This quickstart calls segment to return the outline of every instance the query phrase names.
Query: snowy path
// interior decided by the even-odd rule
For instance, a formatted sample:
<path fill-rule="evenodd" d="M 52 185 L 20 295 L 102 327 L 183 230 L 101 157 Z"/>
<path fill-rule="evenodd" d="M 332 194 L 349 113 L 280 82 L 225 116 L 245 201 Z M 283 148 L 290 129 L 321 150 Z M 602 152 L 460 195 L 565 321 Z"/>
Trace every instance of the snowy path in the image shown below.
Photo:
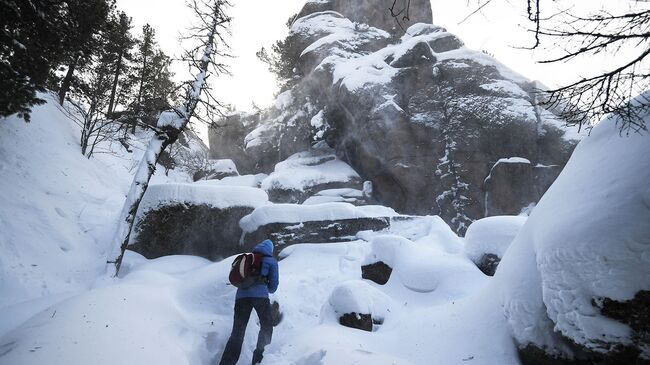
<path fill-rule="evenodd" d="M 490 294 L 487 278 L 472 266 L 464 266 L 458 255 L 458 264 L 443 268 L 446 276 L 437 278 L 434 291 L 416 292 L 405 287 L 402 282 L 431 281 L 436 272 L 420 272 L 416 281 L 408 270 L 399 270 L 398 264 L 387 285 L 368 284 L 385 293 L 389 299 L 387 317 L 373 333 L 339 326 L 328 300 L 331 292 L 340 284 L 360 281 L 362 260 L 373 250 L 373 244 L 363 241 L 349 243 L 296 245 L 286 250 L 286 258 L 280 261 L 281 285 L 274 298 L 280 302 L 284 319 L 275 330 L 272 344 L 267 349 L 264 364 L 517 364 L 515 350 L 497 302 Z M 71 364 L 91 361 L 96 364 L 131 364 L 142 363 L 173 364 L 210 364 L 220 356 L 230 331 L 234 289 L 226 283 L 230 259 L 215 264 L 196 257 L 176 256 L 148 260 L 131 253 L 126 261 L 124 277 L 116 282 L 103 284 L 89 292 L 73 297 L 55 305 L 30 320 L 14 332 L 2 338 L 0 345 L 0 364 Z M 450 255 L 439 250 L 429 236 L 414 242 L 410 252 L 411 267 L 424 258 L 428 267 L 436 267 L 435 255 Z M 249 364 L 258 329 L 257 319 L 252 315 L 239 364 Z M 454 258 L 445 257 L 443 262 L 453 262 Z"/>

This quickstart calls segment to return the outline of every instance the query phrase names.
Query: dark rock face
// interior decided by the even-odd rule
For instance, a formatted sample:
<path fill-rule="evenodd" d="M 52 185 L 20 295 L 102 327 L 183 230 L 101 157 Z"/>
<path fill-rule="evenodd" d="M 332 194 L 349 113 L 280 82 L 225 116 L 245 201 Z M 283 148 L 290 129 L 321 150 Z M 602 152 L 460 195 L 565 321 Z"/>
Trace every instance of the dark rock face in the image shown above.
<path fill-rule="evenodd" d="M 458 38 L 454 35 L 450 35 L 452 34 L 446 36 L 429 41 L 428 44 L 434 52 L 439 53 L 447 52 L 448 51 L 458 49 L 464 46 L 464 43 Z"/>
<path fill-rule="evenodd" d="M 499 263 L 501 259 L 497 255 L 491 254 L 484 254 L 481 258 L 479 263 L 477 266 L 485 275 L 490 276 L 494 276 L 497 269 Z"/>
<path fill-rule="evenodd" d="M 388 265 L 382 261 L 380 261 L 372 264 L 361 266 L 362 274 L 362 278 L 365 279 L 370 280 L 380 285 L 386 284 L 390 278 L 392 272 L 392 268 Z"/>
<path fill-rule="evenodd" d="M 561 171 L 560 166 L 534 166 L 527 162 L 518 162 L 516 163 L 497 163 L 491 170 L 488 176 L 484 181 L 484 190 L 486 195 L 485 202 L 487 215 L 515 215 L 520 213 L 521 208 L 533 203 L 537 202 L 557 177 Z"/>
<path fill-rule="evenodd" d="M 630 326 L 633 332 L 632 337 L 633 345 L 612 344 L 610 350 L 605 353 L 597 352 L 584 348 L 567 338 L 558 334 L 573 353 L 573 359 L 549 355 L 545 350 L 531 344 L 519 348 L 518 353 L 522 365 L 590 365 L 594 364 L 607 365 L 629 364 L 634 365 L 650 365 L 650 359 L 642 357 L 641 348 L 650 342 L 650 291 L 643 290 L 636 293 L 633 299 L 626 301 L 618 301 L 607 298 L 597 298 L 592 301 L 592 305 L 600 310 L 600 314 Z"/>
<path fill-rule="evenodd" d="M 574 350 L 574 357 L 572 359 L 551 355 L 544 350 L 536 346 L 530 344 L 524 347 L 518 348 L 518 353 L 519 359 L 522 365 L 620 365 L 624 364 L 629 365 L 646 365 L 650 364 L 650 359 L 644 359 L 639 356 L 639 350 L 631 347 L 617 347 L 605 354 L 585 351 L 577 346 L 573 343 L 567 343 Z"/>
<path fill-rule="evenodd" d="M 238 244 L 242 233 L 238 223 L 241 218 L 253 211 L 253 207 L 233 207 L 226 209 L 218 209 L 203 205 L 188 205 L 182 204 L 166 206 L 148 212 L 140 219 L 135 228 L 135 235 L 129 248 L 141 254 L 150 259 L 168 255 L 176 255 L 180 254 L 201 256 L 210 260 L 218 260 L 254 247 L 254 243 L 243 247 Z"/>
<path fill-rule="evenodd" d="M 389 227 L 389 218 L 358 218 L 356 219 L 347 219 L 327 221 L 308 221 L 301 223 L 273 223 L 261 227 L 254 232 L 246 233 L 243 239 L 245 247 L 253 245 L 264 239 L 270 239 L 276 244 L 278 249 L 285 247 L 292 244 L 309 242 L 318 243 L 343 242 L 355 240 L 358 232 L 367 230 L 378 231 Z"/>
<path fill-rule="evenodd" d="M 436 62 L 436 59 L 427 43 L 423 42 L 417 44 L 412 48 L 398 58 L 392 61 L 388 60 L 387 61 L 392 67 L 399 68 L 423 65 L 429 64 L 431 65 Z"/>
<path fill-rule="evenodd" d="M 260 113 L 251 115 L 241 114 L 233 114 L 223 119 L 217 124 L 212 125 L 209 130 L 210 154 L 210 158 L 217 159 L 232 159 L 241 174 L 250 174 L 261 170 L 258 165 L 261 162 L 256 160 L 249 154 L 245 153 L 245 146 L 244 139 L 250 131 L 251 126 L 259 122 Z"/>
<path fill-rule="evenodd" d="M 326 1 L 313 2 L 309 1 L 298 14 L 298 18 L 318 12 L 327 11 L 335 11 L 355 22 L 366 24 L 389 32 L 394 35 L 400 36 L 404 34 L 405 30 L 413 24 L 418 23 L 432 23 L 432 8 L 429 0 L 410 0 L 409 20 L 402 19 L 406 13 L 406 1 L 398 0 L 395 5 L 394 13 L 402 12 L 397 18 L 399 22 L 393 17 L 388 9 L 393 5 L 393 0 L 330 0 Z"/>
<path fill-rule="evenodd" d="M 358 314 L 354 312 L 352 313 L 347 313 L 343 315 L 339 318 L 339 323 L 344 326 L 348 327 L 362 330 L 372 332 L 373 326 L 373 320 L 371 314 Z"/>
<path fill-rule="evenodd" d="M 650 359 L 640 359 L 639 354 L 641 348 L 650 344 L 650 291 L 643 290 L 636 293 L 633 299 L 626 301 L 618 301 L 607 298 L 598 301 L 594 301 L 595 306 L 599 308 L 601 313 L 605 316 L 628 325 L 633 331 L 632 339 L 635 346 L 625 349 L 621 349 L 623 353 L 628 356 L 629 361 L 637 361 L 629 363 L 639 363 L 650 364 Z"/>

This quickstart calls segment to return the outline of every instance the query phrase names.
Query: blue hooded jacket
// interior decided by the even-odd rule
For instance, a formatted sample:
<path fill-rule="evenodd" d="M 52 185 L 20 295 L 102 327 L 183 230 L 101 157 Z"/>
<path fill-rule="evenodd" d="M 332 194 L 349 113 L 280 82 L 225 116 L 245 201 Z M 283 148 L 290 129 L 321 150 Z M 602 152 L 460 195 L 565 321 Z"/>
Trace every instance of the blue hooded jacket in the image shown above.
<path fill-rule="evenodd" d="M 236 295 L 236 299 L 245 298 L 268 298 L 268 294 L 276 291 L 279 284 L 279 273 L 277 260 L 273 256 L 273 242 L 267 239 L 260 243 L 254 248 L 253 252 L 260 253 L 263 255 L 261 272 L 261 276 L 268 277 L 268 284 L 262 283 L 257 284 L 245 289 L 238 289 Z"/>

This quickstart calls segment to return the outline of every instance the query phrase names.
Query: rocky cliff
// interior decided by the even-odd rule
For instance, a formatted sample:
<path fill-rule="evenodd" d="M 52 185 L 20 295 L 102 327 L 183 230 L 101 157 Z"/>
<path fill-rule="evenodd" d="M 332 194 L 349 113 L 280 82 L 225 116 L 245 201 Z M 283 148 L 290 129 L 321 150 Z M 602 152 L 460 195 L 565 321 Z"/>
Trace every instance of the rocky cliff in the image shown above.
<path fill-rule="evenodd" d="M 393 1 L 356 1 L 308 1 L 293 23 L 287 41 L 286 58 L 294 62 L 298 82 L 278 96 L 274 106 L 255 115 L 236 114 L 223 120 L 210 134 L 212 158 L 232 158 L 243 173 L 271 172 L 276 163 L 323 140 L 335 149 L 337 156 L 352 166 L 363 179 L 373 182 L 373 199 L 406 214 L 439 214 L 458 232 L 463 233 L 471 221 L 486 216 L 498 214 L 516 214 L 537 201 L 555 178 L 573 150 L 577 138 L 569 133 L 552 113 L 537 105 L 536 84 L 510 70 L 489 55 L 466 48 L 458 37 L 431 23 L 431 7 L 429 1 L 411 1 L 411 19 L 406 30 L 401 30 L 387 9 Z"/>

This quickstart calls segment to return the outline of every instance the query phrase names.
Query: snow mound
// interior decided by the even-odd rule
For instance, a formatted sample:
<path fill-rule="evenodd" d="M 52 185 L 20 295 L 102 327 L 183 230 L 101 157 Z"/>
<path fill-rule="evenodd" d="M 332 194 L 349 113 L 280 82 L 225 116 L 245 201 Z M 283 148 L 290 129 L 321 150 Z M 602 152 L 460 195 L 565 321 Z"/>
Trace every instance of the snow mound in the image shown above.
<path fill-rule="evenodd" d="M 363 262 L 363 266 L 381 261 L 391 267 L 395 267 L 397 261 L 396 258 L 398 252 L 415 243 L 403 237 L 391 235 L 381 235 L 372 239 L 371 244 L 371 250 L 369 255 L 367 255 Z"/>
<path fill-rule="evenodd" d="M 481 258 L 485 254 L 493 254 L 501 258 L 526 221 L 527 217 L 517 216 L 494 216 L 481 219 L 474 222 L 470 225 L 465 235 L 465 253 L 469 259 L 478 264 Z"/>
<path fill-rule="evenodd" d="M 263 190 L 251 187 L 199 184 L 164 184 L 150 185 L 143 199 L 138 210 L 138 216 L 150 210 L 167 205 L 187 204 L 198 205 L 207 205 L 214 208 L 223 209 L 231 207 L 260 207 L 268 203 L 268 196 Z"/>
<path fill-rule="evenodd" d="M 334 154 L 324 153 L 320 153 L 317 151 L 309 151 L 295 154 L 275 165 L 275 171 L 262 181 L 261 187 L 265 190 L 278 189 L 290 189 L 302 191 L 305 189 L 316 185 L 335 182 L 348 182 L 354 179 L 360 179 L 359 175 L 347 164 L 337 158 Z"/>
<path fill-rule="evenodd" d="M 391 304 L 391 300 L 388 296 L 365 281 L 359 280 L 352 280 L 341 284 L 334 288 L 331 293 L 326 304 L 323 309 L 321 317 L 325 320 L 331 319 L 333 314 L 337 322 L 339 317 L 346 313 L 366 314 L 370 314 L 373 319 L 384 320 L 390 312 Z"/>
<path fill-rule="evenodd" d="M 650 160 L 638 156 L 650 156 L 650 136 L 646 133 L 620 136 L 616 117 L 610 117 L 598 124 L 587 137 L 581 141 L 562 173 L 541 200 L 501 261 L 494 283 L 502 292 L 504 311 L 518 342 L 523 345 L 530 343 L 558 352 L 563 349 L 549 334 L 555 330 L 580 345 L 598 352 L 608 351 L 616 344 L 630 345 L 634 343 L 629 326 L 603 316 L 598 307 L 603 297 L 623 301 L 632 299 L 638 291 L 650 289 L 650 206 L 649 202 Z M 646 343 L 643 356 L 650 357 L 650 351 Z"/>
<path fill-rule="evenodd" d="M 244 217 L 240 221 L 240 227 L 246 232 L 253 232 L 262 226 L 273 223 L 298 223 L 310 221 L 328 221 L 350 219 L 381 217 L 389 217 L 398 215 L 393 209 L 382 206 L 360 206 L 358 207 L 348 203 L 327 203 L 325 204 L 312 205 L 278 204 L 266 205 L 258 207 L 250 214 Z"/>
<path fill-rule="evenodd" d="M 481 274 L 473 263 L 459 253 L 453 254 L 445 251 L 443 246 L 439 245 L 433 235 L 422 238 L 414 242 L 397 235 L 378 235 L 371 240 L 371 247 L 369 252 L 362 262 L 364 265 L 382 261 L 394 269 L 387 285 L 393 287 L 397 284 L 402 287 L 416 293 L 434 293 L 438 299 L 452 297 L 475 290 L 477 285 L 482 285 Z"/>

